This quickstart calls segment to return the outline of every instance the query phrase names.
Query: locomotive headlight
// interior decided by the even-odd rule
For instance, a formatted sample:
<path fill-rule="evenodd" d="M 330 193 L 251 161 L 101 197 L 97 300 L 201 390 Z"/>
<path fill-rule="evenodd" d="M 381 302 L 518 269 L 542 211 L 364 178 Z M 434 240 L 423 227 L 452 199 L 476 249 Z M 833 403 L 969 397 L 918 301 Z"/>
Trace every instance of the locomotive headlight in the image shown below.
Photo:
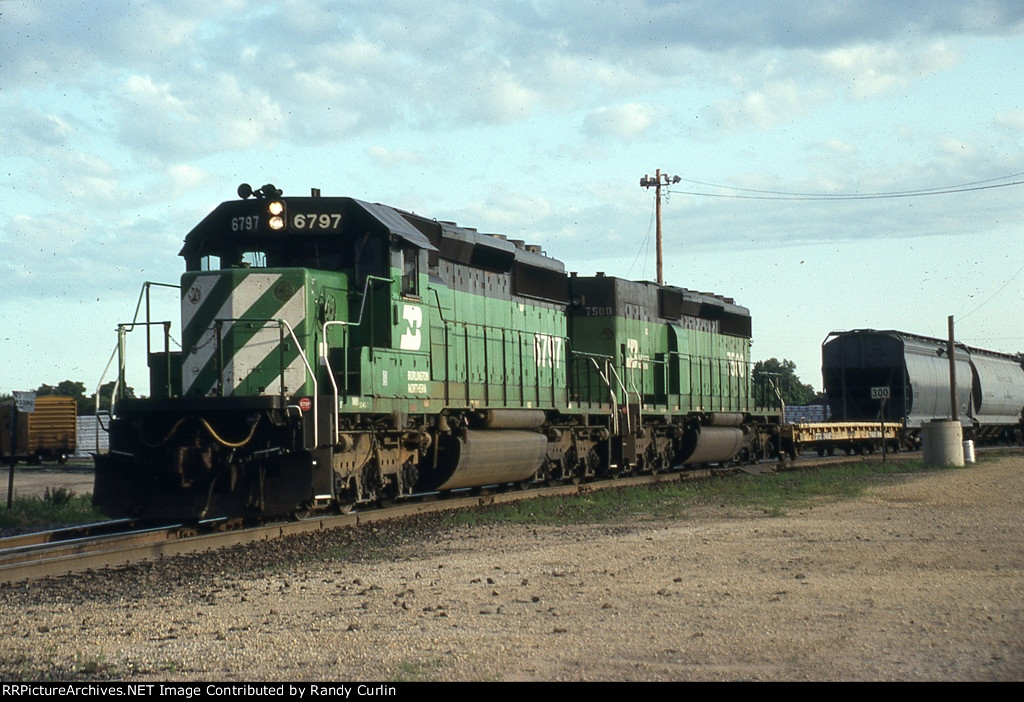
<path fill-rule="evenodd" d="M 278 231 L 284 229 L 286 221 L 285 218 L 285 207 L 283 202 L 279 200 L 273 200 L 267 204 L 268 213 L 271 215 L 268 221 L 268 224 L 271 230 Z"/>

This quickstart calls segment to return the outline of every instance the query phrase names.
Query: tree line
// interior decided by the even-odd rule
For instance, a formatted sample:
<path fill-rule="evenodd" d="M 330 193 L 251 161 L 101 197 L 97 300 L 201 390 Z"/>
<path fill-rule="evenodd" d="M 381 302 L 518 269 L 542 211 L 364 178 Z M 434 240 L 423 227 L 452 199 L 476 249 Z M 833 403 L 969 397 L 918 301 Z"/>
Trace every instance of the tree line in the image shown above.
<path fill-rule="evenodd" d="M 753 370 L 753 390 L 757 404 L 764 406 L 775 406 L 780 396 L 787 406 L 807 405 L 821 402 L 825 399 L 822 393 L 816 393 L 811 385 L 802 382 L 796 373 L 796 363 L 787 359 L 779 360 L 775 357 L 755 363 Z M 42 384 L 35 391 L 37 395 L 55 395 L 75 397 L 78 415 L 90 415 L 95 413 L 95 400 L 92 394 L 87 394 L 85 384 L 79 381 L 65 380 L 56 385 Z M 109 398 L 114 385 L 114 380 L 101 386 L 100 393 L 101 398 Z M 10 402 L 11 394 L 0 394 L 0 402 Z M 129 397 L 135 397 L 134 388 L 128 387 L 126 391 Z"/>
<path fill-rule="evenodd" d="M 95 398 L 91 393 L 87 393 L 85 384 L 80 381 L 65 380 L 55 385 L 43 384 L 34 390 L 37 396 L 51 395 L 71 397 L 75 399 L 77 415 L 91 415 L 95 413 Z M 104 400 L 108 400 L 113 390 L 116 381 L 111 381 L 100 386 L 100 395 L 103 406 L 107 406 Z M 12 399 L 12 394 L 0 394 L 0 401 L 9 403 Z M 126 391 L 128 397 L 135 397 L 134 388 L 128 387 Z"/>
<path fill-rule="evenodd" d="M 777 404 L 780 396 L 786 406 L 799 406 L 822 403 L 825 398 L 823 393 L 816 393 L 812 385 L 802 382 L 796 373 L 796 363 L 787 359 L 779 360 L 775 357 L 755 363 L 752 376 L 754 393 L 757 403 L 763 406 L 773 406 Z"/>

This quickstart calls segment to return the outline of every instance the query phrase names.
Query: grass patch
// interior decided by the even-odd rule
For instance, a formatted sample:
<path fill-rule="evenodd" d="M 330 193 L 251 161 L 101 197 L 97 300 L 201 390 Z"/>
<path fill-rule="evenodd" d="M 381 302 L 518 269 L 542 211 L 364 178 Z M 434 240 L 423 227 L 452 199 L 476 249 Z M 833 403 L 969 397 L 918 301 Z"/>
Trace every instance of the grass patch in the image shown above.
<path fill-rule="evenodd" d="M 102 521 L 107 518 L 93 507 L 91 494 L 77 495 L 72 490 L 58 488 L 52 491 L 48 489 L 43 496 L 23 497 L 14 498 L 10 510 L 4 506 L 0 507 L 0 528 L 44 527 L 56 524 L 79 524 Z"/>
<path fill-rule="evenodd" d="M 101 676 L 112 673 L 112 667 L 107 663 L 102 655 L 94 655 L 76 654 L 75 661 L 75 669 L 80 675 L 92 677 L 97 676 Z"/>
<path fill-rule="evenodd" d="M 436 681 L 438 673 L 444 664 L 439 660 L 432 660 L 424 662 L 402 662 L 389 678 L 390 682 L 429 682 Z"/>
<path fill-rule="evenodd" d="M 452 525 L 472 525 L 494 523 L 550 524 L 597 523 L 630 519 L 660 519 L 684 516 L 688 511 L 711 506 L 724 507 L 776 517 L 785 515 L 787 511 L 823 502 L 854 498 L 864 493 L 869 487 L 890 482 L 904 475 L 946 469 L 926 468 L 919 460 L 882 463 L 866 462 L 754 475 L 744 473 L 700 480 L 601 490 L 581 496 L 550 497 L 446 514 L 443 519 Z"/>

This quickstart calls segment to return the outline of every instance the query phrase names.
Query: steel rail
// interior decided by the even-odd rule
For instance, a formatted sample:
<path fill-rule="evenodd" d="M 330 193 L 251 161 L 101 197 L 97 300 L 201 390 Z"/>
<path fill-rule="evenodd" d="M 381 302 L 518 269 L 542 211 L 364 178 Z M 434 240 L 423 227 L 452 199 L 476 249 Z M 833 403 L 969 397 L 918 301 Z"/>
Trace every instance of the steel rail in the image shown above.
<path fill-rule="evenodd" d="M 32 547 L 20 546 L 0 553 L 0 584 L 10 584 L 112 567 L 177 555 L 203 552 L 296 534 L 348 527 L 416 515 L 514 502 L 538 497 L 586 494 L 595 490 L 706 478 L 712 473 L 711 469 L 622 477 L 618 479 L 551 486 L 522 490 L 466 489 L 443 499 L 434 499 L 436 494 L 419 495 L 419 500 L 405 500 L 385 508 L 339 515 L 320 515 L 300 520 L 195 535 L 195 528 L 179 526 L 95 537 L 86 537 L 62 543 L 42 542 Z M 32 535 L 41 540 L 47 537 Z"/>
<path fill-rule="evenodd" d="M 0 553 L 8 549 L 20 548 L 69 540 L 91 535 L 109 534 L 118 531 L 125 531 L 135 522 L 131 520 L 108 520 L 110 521 L 66 527 L 47 531 L 32 532 L 4 537 L 0 537 Z"/>

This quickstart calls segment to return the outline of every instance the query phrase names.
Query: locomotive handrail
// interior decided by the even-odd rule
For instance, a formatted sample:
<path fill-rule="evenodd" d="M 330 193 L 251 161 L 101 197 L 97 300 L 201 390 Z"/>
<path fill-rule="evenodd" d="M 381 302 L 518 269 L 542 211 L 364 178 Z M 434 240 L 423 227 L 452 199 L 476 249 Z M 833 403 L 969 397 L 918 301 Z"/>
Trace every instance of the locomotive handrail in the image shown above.
<path fill-rule="evenodd" d="M 445 399 L 446 405 L 450 398 L 450 379 L 447 372 L 449 325 L 461 327 L 468 337 L 468 332 L 470 328 L 482 330 L 485 340 L 489 329 L 502 332 L 504 342 L 504 335 L 509 334 L 515 335 L 521 344 L 523 338 L 535 334 L 536 332 L 467 320 L 450 320 L 445 318 L 439 295 L 436 288 L 429 288 L 435 297 L 436 308 L 444 330 L 445 338 L 444 348 L 445 352 Z M 552 367 L 550 390 L 553 404 L 557 388 L 557 378 Z M 540 377 L 538 372 L 536 387 L 536 396 L 539 403 L 541 391 L 547 389 L 540 383 Z M 569 336 L 558 336 L 564 343 L 564 348 L 573 354 Z M 489 398 L 489 388 L 490 384 L 485 375 L 483 383 L 485 396 Z M 525 398 L 525 386 L 520 376 L 519 393 L 521 398 Z M 470 399 L 470 384 L 467 379 L 465 386 L 467 403 Z M 469 368 L 469 343 L 465 345 L 466 351 L 466 367 Z M 484 348 L 486 367 L 486 344 Z M 507 387 L 504 395 L 507 397 Z"/>
<path fill-rule="evenodd" d="M 607 363 L 607 366 L 623 394 L 624 400 L 624 406 L 626 418 L 626 425 L 627 432 L 632 433 L 632 419 L 630 413 L 629 393 L 623 382 L 618 374 L 614 364 Z"/>
<path fill-rule="evenodd" d="M 709 410 L 743 410 L 744 406 L 741 400 L 735 396 L 735 389 L 742 389 L 742 377 L 728 376 L 728 386 L 726 396 L 715 398 L 708 398 L 704 396 L 703 382 L 709 373 L 712 378 L 722 374 L 727 364 L 710 355 L 673 351 L 666 353 L 666 358 L 657 358 L 643 359 L 644 364 L 655 364 L 668 368 L 677 363 L 686 363 L 689 367 L 689 389 L 681 387 L 674 393 L 682 397 L 687 397 L 699 407 Z M 642 412 L 643 394 L 631 372 L 630 383 L 628 390 L 616 370 L 607 374 L 601 370 L 600 362 L 608 362 L 614 360 L 611 356 L 575 350 L 569 345 L 568 352 L 573 358 L 590 360 L 601 382 L 610 390 L 617 386 L 628 404 L 630 395 L 635 395 Z M 714 368 L 715 361 L 720 361 L 717 373 Z M 674 394 L 665 389 L 666 398 Z M 615 405 L 619 404 L 616 398 Z"/>
<path fill-rule="evenodd" d="M 612 403 L 613 415 L 613 423 L 617 431 L 618 428 L 618 402 L 608 375 L 601 371 L 595 359 L 604 359 L 606 368 L 614 378 L 618 387 L 623 392 L 624 406 L 626 411 L 627 423 L 627 431 L 632 432 L 632 424 L 629 412 L 629 401 L 628 392 L 617 372 L 614 365 L 611 356 L 572 350 L 572 354 L 588 358 L 593 363 L 599 375 L 605 383 L 608 389 Z"/>
<path fill-rule="evenodd" d="M 112 352 L 97 384 L 94 394 L 94 413 L 97 418 L 97 423 L 99 423 L 98 417 L 100 413 L 100 391 L 104 380 L 109 369 L 115 358 L 122 349 L 121 340 L 121 327 L 119 324 L 118 331 L 119 335 L 118 342 Z M 114 400 L 118 386 L 115 380 L 115 384 L 111 391 L 111 397 L 109 415 L 113 418 L 114 404 Z M 97 451 L 98 449 L 98 434 L 97 436 Z"/>
<path fill-rule="evenodd" d="M 599 377 L 604 383 L 611 394 L 611 384 L 608 378 L 601 370 L 597 360 L 602 360 L 606 366 L 612 360 L 611 356 L 576 350 L 572 348 L 570 339 L 567 348 L 569 354 L 573 357 L 588 360 L 593 364 L 596 372 Z M 617 406 L 617 400 L 612 393 L 611 398 L 613 406 Z"/>
<path fill-rule="evenodd" d="M 100 409 L 100 392 L 105 378 L 116 356 L 118 360 L 118 372 L 117 377 L 111 390 L 109 415 L 113 416 L 117 397 L 120 389 L 125 383 L 126 358 L 125 349 L 125 336 L 137 326 L 143 326 L 147 328 L 155 326 L 163 326 L 165 331 L 165 352 L 169 371 L 170 357 L 169 341 L 176 341 L 169 334 L 171 321 L 151 322 L 134 322 L 119 324 L 117 328 L 118 340 L 108 362 L 103 371 L 94 392 L 95 412 L 98 416 Z M 151 354 L 149 338 L 147 333 L 147 356 Z M 170 390 L 170 373 L 167 373 L 168 392 Z"/>
<path fill-rule="evenodd" d="M 600 356 L 589 354 L 580 354 L 587 356 L 589 360 L 593 363 L 595 369 L 608 388 L 611 405 L 612 431 L 614 435 L 620 434 L 619 427 L 619 422 L 618 401 L 608 376 L 606 372 L 602 371 L 597 361 Z M 609 363 L 608 357 L 603 357 L 605 360 L 605 366 L 606 370 L 610 369 L 614 372 Z M 627 404 L 627 423 L 628 421 L 628 402 Z"/>
<path fill-rule="evenodd" d="M 643 424 L 642 416 L 643 408 L 643 399 L 642 395 L 636 386 L 635 379 L 631 376 L 630 382 L 633 392 L 637 395 L 638 401 L 637 405 L 638 409 L 637 424 L 642 427 Z"/>
<path fill-rule="evenodd" d="M 273 322 L 278 324 L 279 329 L 286 328 L 298 351 L 298 356 L 302 361 L 313 384 L 313 397 L 318 399 L 318 380 L 292 327 L 288 321 L 282 318 L 218 318 L 213 321 L 218 330 L 223 322 L 260 322 L 264 323 Z M 314 409 L 314 446 L 319 448 L 319 401 L 313 403 Z M 282 360 L 281 367 L 281 378 L 282 398 L 284 395 L 284 375 L 286 368 Z M 217 354 L 220 355 L 221 334 L 215 334 L 217 347 Z M 222 382 L 222 368 L 218 368 L 218 387 Z"/>
<path fill-rule="evenodd" d="M 340 436 L 340 427 L 337 418 L 338 410 L 340 406 L 339 401 L 339 394 L 338 387 L 326 348 L 327 331 L 328 327 L 338 325 L 342 326 L 342 330 L 351 323 L 343 320 L 331 320 L 324 323 L 322 329 L 322 341 L 323 347 L 320 353 L 320 362 L 325 366 L 332 388 L 333 405 L 331 414 L 334 437 L 334 444 L 338 443 Z M 345 337 L 343 334 L 342 343 L 342 348 L 346 350 L 345 341 Z M 347 366 L 347 352 L 345 356 Z"/>
<path fill-rule="evenodd" d="M 131 322 L 124 325 L 130 327 L 129 332 L 138 322 L 139 311 L 142 305 L 143 297 L 146 301 L 146 319 L 148 324 L 150 316 L 150 305 L 149 290 L 151 286 L 181 289 L 181 285 L 147 281 L 142 284 L 142 285 L 134 314 Z"/>
<path fill-rule="evenodd" d="M 366 301 L 369 296 L 369 288 L 371 282 L 382 282 L 392 284 L 395 282 L 393 278 L 386 278 L 378 276 L 368 275 L 364 282 L 364 287 L 361 300 L 359 316 L 357 320 L 354 324 L 350 322 L 343 322 L 347 325 L 358 326 L 361 324 L 365 308 Z"/>
<path fill-rule="evenodd" d="M 169 341 L 173 341 L 180 349 L 180 343 L 170 336 L 171 321 L 155 322 L 150 321 L 150 288 L 154 286 L 159 287 L 171 288 L 180 290 L 181 285 L 149 281 L 145 281 L 141 287 L 135 310 L 131 322 L 118 324 L 118 340 L 96 386 L 94 393 L 94 413 L 98 418 L 100 411 L 100 391 L 114 358 L 118 356 L 118 378 L 115 382 L 111 392 L 109 416 L 114 417 L 115 401 L 118 391 L 123 383 L 126 360 L 124 356 L 124 335 L 128 332 L 133 331 L 137 325 L 143 325 L 147 328 L 157 325 L 163 325 L 165 332 L 165 353 L 168 353 L 169 364 Z M 139 322 L 139 316 L 143 300 L 145 298 L 146 322 Z M 147 358 L 151 351 L 151 340 L 147 332 Z M 170 376 L 168 372 L 168 385 L 170 382 Z"/>
<path fill-rule="evenodd" d="M 104 412 L 97 409 L 95 412 L 94 416 L 96 420 L 93 428 L 95 452 L 96 454 L 100 453 L 99 433 L 101 429 L 106 432 L 109 432 L 109 421 L 112 417 L 111 412 Z M 103 426 L 101 417 L 105 415 L 108 419 L 108 423 L 107 426 Z"/>
<path fill-rule="evenodd" d="M 446 342 L 444 346 L 446 355 L 449 347 L 447 340 L 450 326 L 459 326 L 466 330 L 471 328 L 484 330 L 495 329 L 522 337 L 528 334 L 519 329 L 489 326 L 483 323 L 463 320 L 453 321 L 445 317 L 439 294 L 435 288 L 428 288 L 434 297 L 438 314 L 443 326 Z M 343 330 L 349 327 L 357 327 L 362 324 L 367 296 L 367 289 L 371 281 L 394 283 L 394 279 L 368 276 L 365 284 L 360 308 L 359 317 L 356 321 L 334 320 L 324 322 L 322 326 L 322 343 L 326 344 L 328 328 L 332 326 L 341 326 Z M 334 403 L 334 414 L 340 406 L 340 392 L 333 368 L 325 345 L 322 349 L 320 355 L 321 362 L 327 370 L 332 389 L 332 396 Z M 445 398 L 447 403 L 450 392 L 446 372 L 445 389 Z M 335 443 L 340 435 L 340 428 L 334 420 Z M 555 393 L 556 381 L 553 373 L 550 392 Z M 569 337 L 560 337 L 567 343 Z M 342 338 L 343 348 L 347 339 Z M 343 376 L 347 379 L 347 367 Z M 538 384 L 538 393 L 542 387 Z M 344 359 L 347 365 L 347 354 Z"/>
<path fill-rule="evenodd" d="M 441 306 L 441 298 L 437 293 L 437 289 L 428 287 L 427 290 L 434 294 L 434 300 L 437 304 L 437 315 L 441 321 L 441 327 L 444 331 L 444 401 L 445 407 L 451 400 L 452 392 L 451 381 L 447 375 L 447 350 L 449 350 L 449 331 L 446 331 L 450 321 L 444 318 L 444 312 Z"/>
<path fill-rule="evenodd" d="M 134 331 L 134 327 L 138 324 L 146 326 L 148 331 L 150 326 L 160 325 L 164 326 L 164 341 L 165 353 L 169 353 L 169 341 L 173 340 L 180 348 L 180 344 L 170 336 L 171 321 L 157 322 L 151 322 L 150 288 L 154 286 L 181 290 L 181 285 L 147 281 L 143 283 L 131 323 L 124 325 L 119 325 L 119 331 L 124 327 L 125 332 Z M 122 355 L 118 382 L 115 386 L 115 390 L 123 383 L 124 359 Z M 138 318 L 143 299 L 145 299 L 145 307 L 146 321 L 139 323 Z M 147 332 L 146 339 L 147 359 L 152 354 L 151 337 Z M 168 355 L 167 391 L 170 396 L 170 360 Z M 123 351 L 123 339 L 119 338 L 119 350 Z M 112 396 L 111 412 L 113 409 L 113 394 Z"/>
<path fill-rule="evenodd" d="M 332 425 L 334 429 L 334 444 L 338 442 L 340 435 L 340 427 L 337 420 L 337 415 L 340 404 L 340 396 L 332 365 L 326 352 L 327 344 L 327 329 L 331 326 L 342 326 L 343 333 L 348 326 L 361 326 L 370 283 L 374 281 L 394 284 L 394 279 L 369 275 L 364 282 L 364 286 L 358 318 L 355 322 L 344 320 L 333 320 L 325 321 L 322 327 L 321 349 L 319 354 L 321 362 L 325 367 L 332 386 L 333 405 L 332 412 Z M 344 375 L 347 391 L 348 356 L 347 351 L 343 357 L 345 362 Z M 342 343 L 342 348 L 347 350 L 347 340 L 343 334 Z"/>

